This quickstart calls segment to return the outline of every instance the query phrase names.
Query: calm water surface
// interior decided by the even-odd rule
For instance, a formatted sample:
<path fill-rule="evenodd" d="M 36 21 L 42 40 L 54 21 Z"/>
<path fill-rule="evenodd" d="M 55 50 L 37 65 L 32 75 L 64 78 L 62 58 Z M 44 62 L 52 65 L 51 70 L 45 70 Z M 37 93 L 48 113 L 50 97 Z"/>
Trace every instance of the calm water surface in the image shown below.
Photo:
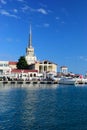
<path fill-rule="evenodd" d="M 70 86 L 64 85 L 66 86 L 60 85 L 26 85 L 12 85 L 6 84 L 8 85 L 1 85 L 0 83 L 0 130 L 87 130 L 87 86 Z"/>

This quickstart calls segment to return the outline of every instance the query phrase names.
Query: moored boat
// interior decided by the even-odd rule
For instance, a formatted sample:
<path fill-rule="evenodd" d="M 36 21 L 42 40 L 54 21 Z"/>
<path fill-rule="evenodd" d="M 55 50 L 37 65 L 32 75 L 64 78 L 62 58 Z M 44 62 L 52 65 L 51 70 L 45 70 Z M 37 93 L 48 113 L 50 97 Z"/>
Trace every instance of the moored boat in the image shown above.
<path fill-rule="evenodd" d="M 83 78 L 77 78 L 76 81 L 77 84 L 87 84 L 87 79 Z"/>
<path fill-rule="evenodd" d="M 61 84 L 72 85 L 76 84 L 76 79 L 71 77 L 62 77 L 61 79 L 60 77 L 59 84 Z"/>

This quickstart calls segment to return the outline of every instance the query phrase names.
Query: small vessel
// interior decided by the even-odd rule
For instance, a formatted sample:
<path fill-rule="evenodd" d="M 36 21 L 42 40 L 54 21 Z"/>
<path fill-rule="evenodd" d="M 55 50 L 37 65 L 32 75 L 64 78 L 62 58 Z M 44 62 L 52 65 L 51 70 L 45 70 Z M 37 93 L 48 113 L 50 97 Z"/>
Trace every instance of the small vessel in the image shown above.
<path fill-rule="evenodd" d="M 77 84 L 86 84 L 87 83 L 87 79 L 83 78 L 77 78 L 76 81 Z"/>
<path fill-rule="evenodd" d="M 75 78 L 69 77 L 62 77 L 61 79 L 60 77 L 59 84 L 72 85 L 76 84 L 77 83 Z"/>
<path fill-rule="evenodd" d="M 87 80 L 82 76 L 84 75 L 80 75 L 80 76 L 76 78 L 76 83 L 79 84 L 85 84 Z"/>
<path fill-rule="evenodd" d="M 87 78 L 84 78 L 83 80 L 86 85 L 87 83 Z"/>

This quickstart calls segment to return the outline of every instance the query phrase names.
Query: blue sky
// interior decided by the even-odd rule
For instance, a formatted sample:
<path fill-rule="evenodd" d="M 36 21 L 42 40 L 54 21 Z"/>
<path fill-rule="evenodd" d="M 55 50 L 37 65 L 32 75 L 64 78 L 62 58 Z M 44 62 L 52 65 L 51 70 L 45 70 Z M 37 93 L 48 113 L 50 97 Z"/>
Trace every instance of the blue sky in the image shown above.
<path fill-rule="evenodd" d="M 87 0 L 0 0 L 0 60 L 18 61 L 19 57 L 26 54 L 26 48 L 28 43 L 29 33 L 29 27 L 31 22 L 32 28 L 32 40 L 33 46 L 35 49 L 35 53 L 39 61 L 40 60 L 49 60 L 53 62 L 58 64 L 58 72 L 60 67 L 60 66 L 64 65 L 68 67 L 70 72 L 78 73 L 82 73 L 83 74 L 87 72 Z"/>

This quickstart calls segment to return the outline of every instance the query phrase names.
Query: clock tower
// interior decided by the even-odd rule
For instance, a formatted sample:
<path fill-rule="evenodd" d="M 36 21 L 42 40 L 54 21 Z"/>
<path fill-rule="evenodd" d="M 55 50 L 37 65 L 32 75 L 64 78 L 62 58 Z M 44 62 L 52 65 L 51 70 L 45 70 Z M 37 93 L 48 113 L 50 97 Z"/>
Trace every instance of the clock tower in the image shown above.
<path fill-rule="evenodd" d="M 29 38 L 28 47 L 26 49 L 26 54 L 25 58 L 28 64 L 31 65 L 29 64 L 34 64 L 35 62 L 36 60 L 37 62 L 37 59 L 34 53 L 34 48 L 32 46 L 32 36 L 31 25 L 30 27 L 30 31 Z"/>

